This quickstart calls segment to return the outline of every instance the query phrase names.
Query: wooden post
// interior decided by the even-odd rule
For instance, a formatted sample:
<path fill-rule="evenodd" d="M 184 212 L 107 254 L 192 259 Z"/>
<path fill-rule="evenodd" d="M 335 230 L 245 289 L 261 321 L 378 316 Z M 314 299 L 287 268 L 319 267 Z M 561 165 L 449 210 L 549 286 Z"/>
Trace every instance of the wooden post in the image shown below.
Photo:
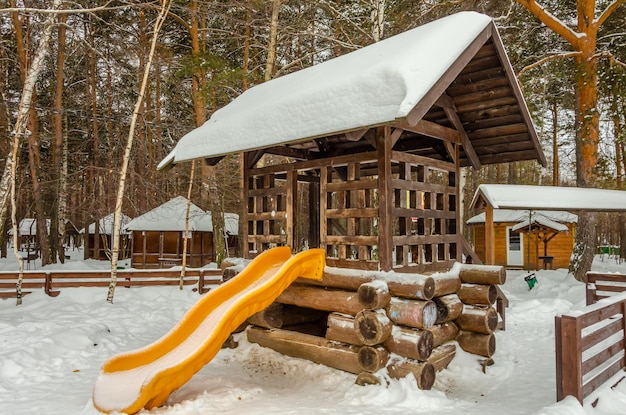
<path fill-rule="evenodd" d="M 485 264 L 490 265 L 495 264 L 495 231 L 493 217 L 493 208 L 487 204 L 485 208 Z"/>
<path fill-rule="evenodd" d="M 391 157 L 391 136 L 390 127 L 386 126 L 376 129 L 376 147 L 378 163 L 379 219 L 379 233 L 378 237 L 379 241 L 379 257 L 380 269 L 383 271 L 392 271 L 392 251 L 393 247 L 392 236 L 392 180 Z"/>
<path fill-rule="evenodd" d="M 582 366 L 581 325 L 580 319 L 573 317 L 564 315 L 556 318 L 555 334 L 556 342 L 556 363 L 557 373 L 556 377 L 557 383 L 557 401 L 562 401 L 568 394 L 576 397 L 581 404 L 583 403 Z"/>
<path fill-rule="evenodd" d="M 249 233 L 248 210 L 248 206 L 250 202 L 248 198 L 249 190 L 249 177 L 248 173 L 250 153 L 246 152 L 240 152 L 240 169 L 241 191 L 241 199 L 244 206 L 239 223 L 240 234 L 241 236 L 242 257 L 246 259 L 250 259 L 249 239 L 248 237 Z"/>
<path fill-rule="evenodd" d="M 285 231 L 287 239 L 286 245 L 291 247 L 293 251 L 297 249 L 296 242 L 298 237 L 295 234 L 297 228 L 296 224 L 297 216 L 297 171 L 289 170 L 287 172 L 286 195 L 286 205 L 285 209 L 286 213 L 285 224 Z"/>

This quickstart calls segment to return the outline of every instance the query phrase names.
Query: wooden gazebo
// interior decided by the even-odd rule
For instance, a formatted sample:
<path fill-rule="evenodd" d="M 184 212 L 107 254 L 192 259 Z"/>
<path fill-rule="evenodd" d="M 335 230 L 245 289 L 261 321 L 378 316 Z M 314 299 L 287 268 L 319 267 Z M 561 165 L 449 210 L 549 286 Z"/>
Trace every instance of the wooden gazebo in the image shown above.
<path fill-rule="evenodd" d="M 97 221 L 92 223 L 81 231 L 84 235 L 84 259 L 109 260 L 111 257 L 113 238 L 114 212 L 101 218 Z M 130 250 L 129 233 L 122 228 L 132 219 L 125 214 L 121 214 L 120 243 L 119 259 L 127 259 L 130 255 Z"/>
<path fill-rule="evenodd" d="M 214 261 L 215 255 L 213 240 L 212 215 L 191 202 L 187 221 L 187 209 L 188 199 L 178 196 L 132 220 L 126 225 L 125 230 L 131 232 L 131 267 L 144 269 L 149 268 L 166 268 L 182 264 L 184 239 L 187 238 L 186 258 L 186 266 L 193 267 L 202 267 Z M 236 246 L 236 241 L 238 229 L 238 215 L 230 213 L 225 213 L 226 237 L 230 246 Z"/>
<path fill-rule="evenodd" d="M 290 245 L 295 251 L 305 247 L 325 247 L 328 266 L 412 272 L 444 270 L 461 259 L 461 230 L 459 212 L 459 171 L 460 167 L 533 159 L 545 166 L 545 160 L 525 103 L 494 23 L 485 15 L 465 11 L 431 23 L 326 62 L 253 87 L 213 115 L 204 125 L 184 136 L 158 168 L 201 157 L 213 165 L 229 154 L 241 154 L 244 210 L 242 235 L 245 257 L 250 257 L 275 245 Z M 258 163 L 266 155 L 286 156 L 282 163 Z"/>

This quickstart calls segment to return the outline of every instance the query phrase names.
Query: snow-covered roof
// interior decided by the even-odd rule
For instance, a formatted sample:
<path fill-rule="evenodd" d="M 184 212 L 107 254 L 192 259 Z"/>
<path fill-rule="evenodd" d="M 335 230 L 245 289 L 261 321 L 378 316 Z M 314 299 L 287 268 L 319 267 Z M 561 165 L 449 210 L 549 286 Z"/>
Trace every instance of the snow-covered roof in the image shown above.
<path fill-rule="evenodd" d="M 494 223 L 520 223 L 524 222 L 528 223 L 529 210 L 520 210 L 494 209 L 493 214 L 493 219 Z M 546 220 L 557 223 L 576 223 L 578 218 L 576 215 L 566 211 L 553 211 L 533 210 L 532 213 L 533 221 L 537 218 L 542 218 L 542 220 Z M 474 216 L 466 221 L 467 224 L 480 224 L 485 223 L 485 214 L 484 212 Z"/>
<path fill-rule="evenodd" d="M 512 231 L 517 231 L 525 228 L 529 226 L 529 222 L 533 225 L 540 225 L 544 227 L 550 228 L 558 232 L 564 232 L 568 231 L 568 227 L 565 225 L 554 221 L 542 215 L 532 215 L 530 222 L 528 218 L 523 221 L 512 227 Z"/>
<path fill-rule="evenodd" d="M 188 200 L 182 196 L 178 196 L 130 221 L 124 228 L 129 231 L 185 231 L 185 222 Z M 189 231 L 212 232 L 213 229 L 211 213 L 203 210 L 191 202 L 189 212 Z M 237 234 L 238 228 L 238 215 L 233 213 L 225 213 L 225 227 L 228 234 Z"/>
<path fill-rule="evenodd" d="M 111 235 L 113 232 L 114 217 L 114 213 L 110 213 L 110 214 L 102 218 L 98 221 L 99 225 L 99 234 Z M 124 227 L 133 219 L 122 213 L 121 215 L 120 234 L 126 234 L 130 232 L 124 230 Z M 88 225 L 88 234 L 95 234 L 95 222 Z M 86 230 L 83 228 L 80 232 L 82 234 Z"/>
<path fill-rule="evenodd" d="M 314 66 L 272 80 L 250 88 L 229 104 L 215 112 L 203 125 L 186 134 L 159 165 L 159 169 L 181 161 L 202 158 L 218 158 L 228 154 L 302 142 L 368 128 L 414 117 L 413 110 L 419 105 L 425 107 L 424 113 L 436 102 L 463 68 L 455 65 L 462 57 L 465 64 L 473 57 L 465 54 L 469 47 L 480 40 L 479 48 L 490 37 L 498 37 L 494 42 L 501 43 L 490 17 L 474 12 L 461 12 L 416 28 Z M 517 125 L 529 136 L 525 159 L 538 159 L 545 164 L 545 160 L 517 83 L 509 79 L 509 92 L 513 91 L 520 116 L 525 120 Z M 489 157 L 488 162 L 495 162 L 493 151 L 499 152 L 500 161 L 507 156 L 502 148 L 493 150 L 493 141 L 478 158 Z M 501 72 L 511 72 L 507 57 L 499 52 L 495 60 L 506 66 Z"/>
<path fill-rule="evenodd" d="M 520 209 L 563 210 L 574 211 L 578 210 L 591 211 L 626 211 L 626 191 L 570 187 L 519 185 L 491 184 L 481 184 L 476 191 L 471 204 L 472 208 L 485 201 L 494 209 Z"/>
<path fill-rule="evenodd" d="M 25 218 L 20 221 L 18 228 L 18 236 L 35 236 L 37 233 L 36 225 L 37 221 L 35 218 Z M 50 227 L 50 219 L 46 219 L 46 224 L 49 233 Z M 7 232 L 9 235 L 13 235 L 13 229 L 9 228 Z"/>

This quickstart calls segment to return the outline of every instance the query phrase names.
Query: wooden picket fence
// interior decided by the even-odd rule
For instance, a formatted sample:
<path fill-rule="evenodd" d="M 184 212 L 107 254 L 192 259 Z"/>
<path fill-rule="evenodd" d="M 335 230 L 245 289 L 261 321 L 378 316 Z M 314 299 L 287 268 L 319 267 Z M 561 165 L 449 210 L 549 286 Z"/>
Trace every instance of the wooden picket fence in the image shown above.
<path fill-rule="evenodd" d="M 46 294 L 53 297 L 58 296 L 61 288 L 76 287 L 108 287 L 110 282 L 110 271 L 99 270 L 91 271 L 24 271 L 23 276 L 22 290 L 24 295 L 33 291 L 43 289 Z M 117 287 L 159 286 L 180 285 L 180 270 L 143 270 L 130 269 L 117 271 Z M 218 269 L 186 269 L 183 285 L 196 285 L 196 290 L 201 294 L 207 292 L 212 286 L 222 282 L 222 271 Z M 16 286 L 18 275 L 18 271 L 1 271 L 0 276 L 0 298 L 16 298 Z"/>
<path fill-rule="evenodd" d="M 580 311 L 568 313 L 555 318 L 556 362 L 556 378 L 557 402 L 569 395 L 576 397 L 581 404 L 586 397 L 626 367 L 626 294 L 619 293 L 626 290 L 626 285 L 621 285 L 626 279 L 626 275 L 589 273 L 587 277 L 587 301 L 589 305 Z M 596 302 L 601 297 L 602 301 Z"/>

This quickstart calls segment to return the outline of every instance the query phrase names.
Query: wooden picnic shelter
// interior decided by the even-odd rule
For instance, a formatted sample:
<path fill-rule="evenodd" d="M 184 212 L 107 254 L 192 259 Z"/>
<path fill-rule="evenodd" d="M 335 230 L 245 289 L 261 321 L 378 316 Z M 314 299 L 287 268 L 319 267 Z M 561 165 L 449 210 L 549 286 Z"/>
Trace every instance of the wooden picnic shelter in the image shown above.
<path fill-rule="evenodd" d="M 211 263 L 215 257 L 213 228 L 211 213 L 205 211 L 193 203 L 190 203 L 188 216 L 187 211 L 188 200 L 182 196 L 178 196 L 132 220 L 125 226 L 125 230 L 131 232 L 131 267 L 143 269 L 158 268 L 167 268 L 182 264 L 184 240 L 187 239 L 186 258 L 186 266 L 199 268 Z M 229 247 L 236 247 L 236 241 L 238 229 L 238 215 L 230 213 L 225 213 L 226 237 Z"/>
<path fill-rule="evenodd" d="M 485 209 L 485 230 L 484 235 L 485 257 L 485 264 L 495 264 L 496 242 L 494 220 L 494 209 L 524 209 L 530 211 L 544 210 L 578 212 L 621 212 L 626 211 L 626 191 L 570 187 L 494 184 L 482 184 L 477 189 L 471 203 L 471 209 Z M 531 220 L 515 229 L 519 232 L 527 232 L 531 229 L 539 235 L 547 246 L 553 232 L 563 230 L 553 224 L 545 223 L 535 223 Z"/>
<path fill-rule="evenodd" d="M 113 235 L 114 213 L 111 213 L 90 224 L 80 232 L 84 235 L 84 259 L 89 259 L 106 260 L 110 259 L 113 242 Z M 132 219 L 123 213 L 121 216 L 120 239 L 120 244 L 119 259 L 125 259 L 130 257 L 130 234 L 122 228 Z"/>
<path fill-rule="evenodd" d="M 328 266 L 389 271 L 424 272 L 449 269 L 455 261 L 461 261 L 464 242 L 460 224 L 459 168 L 523 160 L 536 160 L 544 166 L 546 162 L 521 92 L 494 22 L 487 16 L 469 11 L 455 14 L 306 69 L 255 86 L 218 111 L 204 125 L 188 133 L 159 165 L 161 169 L 192 159 L 202 159 L 213 166 L 228 154 L 240 154 L 243 205 L 243 257 L 251 257 L 275 245 L 290 245 L 295 252 L 305 247 L 324 247 Z M 284 156 L 277 164 L 275 156 Z"/>

